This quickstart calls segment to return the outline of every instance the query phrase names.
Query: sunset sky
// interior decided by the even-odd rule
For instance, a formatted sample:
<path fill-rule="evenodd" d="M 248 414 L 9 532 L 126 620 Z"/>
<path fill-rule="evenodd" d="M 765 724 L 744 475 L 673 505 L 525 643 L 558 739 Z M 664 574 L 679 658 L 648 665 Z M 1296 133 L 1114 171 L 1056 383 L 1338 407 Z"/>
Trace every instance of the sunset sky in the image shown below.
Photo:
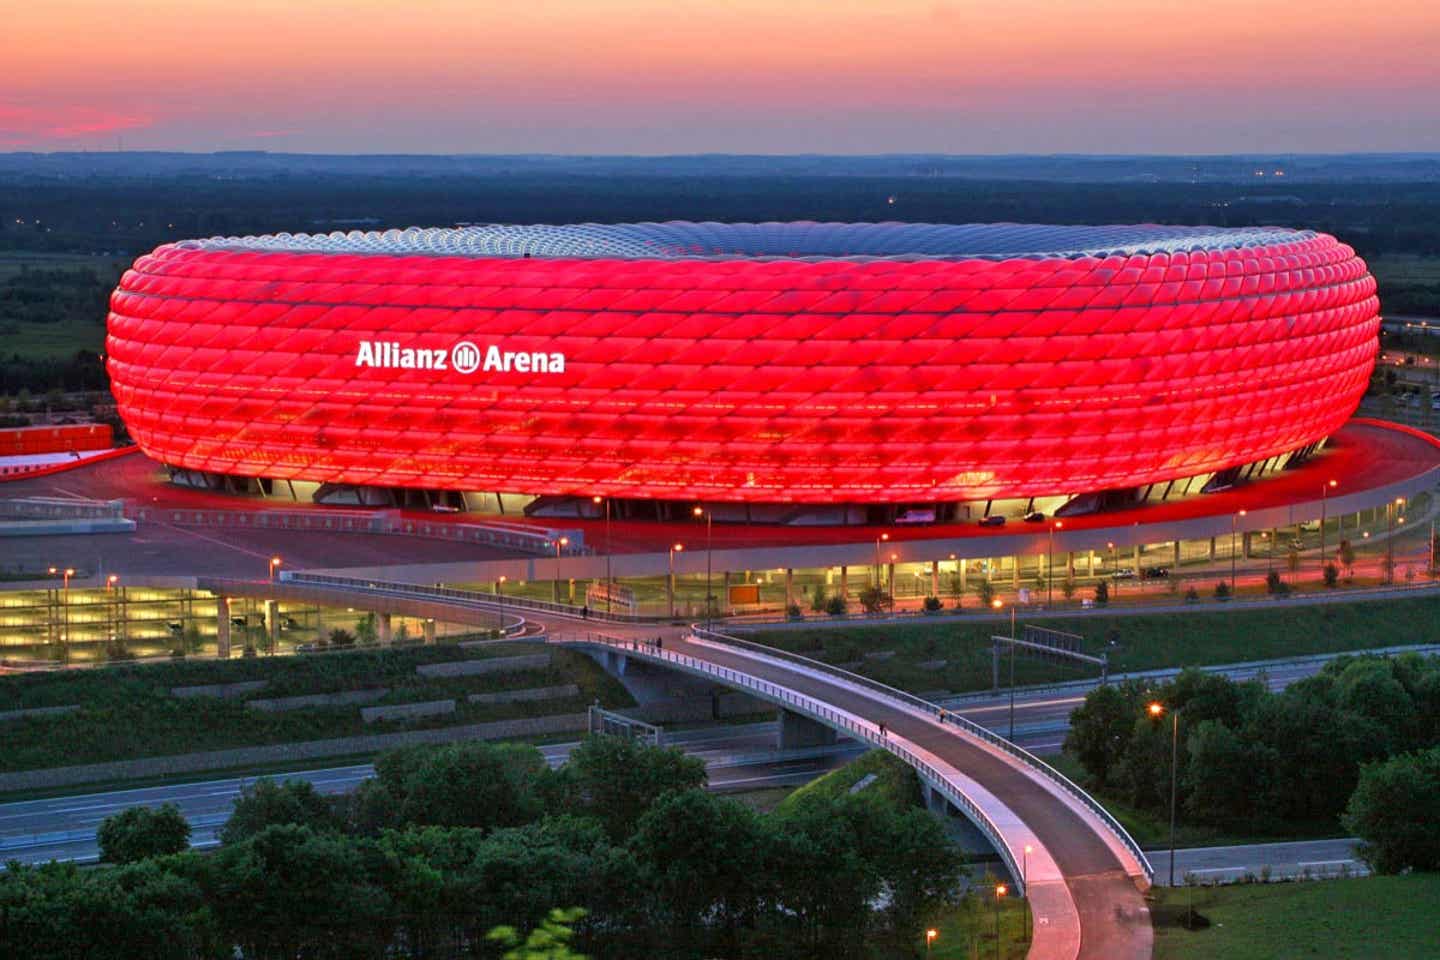
<path fill-rule="evenodd" d="M 1141 152 L 1440 151 L 1440 3 L 1435 0 L 1198 0 L 512 0 L 34 0 L 8 5 L 0 41 L 0 150 L 152 149 L 450 153 Z"/>

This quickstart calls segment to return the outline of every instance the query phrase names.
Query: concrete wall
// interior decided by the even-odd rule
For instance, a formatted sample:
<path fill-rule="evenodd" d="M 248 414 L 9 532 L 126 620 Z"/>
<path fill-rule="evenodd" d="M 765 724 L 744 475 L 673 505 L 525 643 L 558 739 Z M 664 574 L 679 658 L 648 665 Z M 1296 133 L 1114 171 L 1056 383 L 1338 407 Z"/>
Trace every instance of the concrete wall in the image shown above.
<path fill-rule="evenodd" d="M 170 694 L 174 697 L 188 699 L 206 697 L 229 699 L 239 698 L 249 693 L 261 690 L 268 686 L 269 680 L 257 680 L 218 684 L 171 687 Z"/>
<path fill-rule="evenodd" d="M 306 760 L 327 757 L 365 755 L 406 746 L 474 740 L 499 740 L 585 730 L 589 718 L 583 713 L 517 719 L 434 729 L 368 735 L 276 745 L 242 748 L 0 774 L 0 792 L 47 789 L 85 783 L 164 776 Z"/>
<path fill-rule="evenodd" d="M 68 705 L 31 708 L 0 711 L 0 722 L 29 717 L 38 717 L 65 714 L 80 710 L 80 705 L 76 704 Z"/>
<path fill-rule="evenodd" d="M 388 694 L 389 688 L 371 688 L 326 694 L 299 695 L 288 697 L 250 700 L 245 703 L 246 708 L 268 712 L 282 712 L 316 707 L 335 706 L 363 703 L 371 703 L 381 699 Z"/>
<path fill-rule="evenodd" d="M 453 661 L 416 666 L 417 674 L 427 677 L 445 677 L 468 676 L 518 672 L 548 668 L 552 662 L 551 654 L 545 654 Z"/>
<path fill-rule="evenodd" d="M 561 699 L 578 696 L 581 692 L 577 684 L 565 684 L 553 686 L 484 693 L 471 694 L 466 697 L 467 702 L 485 704 L 496 704 L 535 701 L 551 699 Z"/>
<path fill-rule="evenodd" d="M 373 707 L 366 707 L 361 709 L 362 720 L 367 724 L 381 721 L 398 720 L 450 714 L 455 712 L 456 702 L 453 698 L 444 700 L 424 701 Z"/>

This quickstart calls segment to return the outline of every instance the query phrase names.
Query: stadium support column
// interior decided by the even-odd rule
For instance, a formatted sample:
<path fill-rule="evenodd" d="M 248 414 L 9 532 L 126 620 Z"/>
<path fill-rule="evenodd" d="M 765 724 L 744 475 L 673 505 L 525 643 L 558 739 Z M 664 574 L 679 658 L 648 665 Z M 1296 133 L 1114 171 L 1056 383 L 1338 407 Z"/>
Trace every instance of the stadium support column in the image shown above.
<path fill-rule="evenodd" d="M 1137 542 L 1134 546 L 1133 551 L 1133 563 L 1136 577 L 1142 577 L 1141 565 L 1142 559 L 1142 549 L 1141 544 Z"/>
<path fill-rule="evenodd" d="M 1095 576 L 1095 551 L 1092 549 L 1087 551 L 1087 561 L 1088 559 L 1087 575 L 1091 577 Z"/>
<path fill-rule="evenodd" d="M 940 596 L 939 561 L 936 560 L 931 562 L 931 595 L 938 598 Z"/>
<path fill-rule="evenodd" d="M 730 571 L 722 571 L 721 578 L 721 590 L 715 602 L 717 613 L 722 616 L 727 615 L 729 606 L 730 588 Z"/>
<path fill-rule="evenodd" d="M 1178 538 L 1174 541 L 1173 550 L 1173 556 L 1172 569 L 1178 573 L 1181 562 L 1181 542 Z"/>
<path fill-rule="evenodd" d="M 968 592 L 968 559 L 961 559 L 959 562 L 960 586 L 962 596 Z"/>
<path fill-rule="evenodd" d="M 385 645 L 391 644 L 393 640 L 392 625 L 392 617 L 390 613 L 376 613 L 377 633 L 377 638 L 380 644 Z"/>
<path fill-rule="evenodd" d="M 436 641 L 436 624 L 433 618 L 427 618 L 423 623 L 423 631 L 424 643 L 428 645 L 433 645 Z"/>
<path fill-rule="evenodd" d="M 1012 588 L 1018 592 L 1019 586 L 1019 576 L 1020 572 L 1021 556 L 1017 553 L 1012 558 Z"/>
<path fill-rule="evenodd" d="M 794 590 L 794 573 L 793 568 L 786 568 L 784 572 L 785 580 L 785 591 L 787 612 L 790 606 L 796 605 Z"/>
<path fill-rule="evenodd" d="M 1244 532 L 1242 535 L 1242 555 L 1244 559 L 1250 559 L 1252 555 L 1252 532 Z"/>
<path fill-rule="evenodd" d="M 278 628 L 278 602 L 268 598 L 265 602 L 265 616 L 266 628 L 269 644 L 269 652 L 273 654 L 277 650 Z"/>
<path fill-rule="evenodd" d="M 840 568 L 840 575 L 839 592 L 841 598 L 848 601 L 849 597 L 848 584 L 848 567 L 843 564 Z"/>
<path fill-rule="evenodd" d="M 1216 558 L 1216 538 L 1212 536 L 1209 540 L 1208 553 L 1208 560 L 1210 563 L 1214 563 Z"/>
<path fill-rule="evenodd" d="M 231 648 L 231 614 L 229 597 L 216 597 L 216 622 L 217 658 L 221 660 L 230 658 Z"/>

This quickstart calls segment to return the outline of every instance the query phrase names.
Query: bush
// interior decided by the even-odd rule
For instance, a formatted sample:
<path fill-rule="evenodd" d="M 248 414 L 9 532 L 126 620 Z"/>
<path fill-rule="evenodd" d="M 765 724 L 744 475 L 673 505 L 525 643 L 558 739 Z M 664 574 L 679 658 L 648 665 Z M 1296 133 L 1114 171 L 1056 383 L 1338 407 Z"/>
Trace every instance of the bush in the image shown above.
<path fill-rule="evenodd" d="M 926 596 L 923 602 L 923 609 L 925 613 L 930 614 L 940 613 L 942 607 L 942 603 L 938 597 L 930 596 Z"/>
<path fill-rule="evenodd" d="M 1357 786 L 1350 798 L 1342 820 L 1346 828 L 1361 839 L 1360 855 L 1378 873 L 1396 873 L 1408 869 L 1431 871 L 1440 869 L 1440 821 L 1434 814 L 1440 807 L 1440 746 L 1363 766 Z"/>
<path fill-rule="evenodd" d="M 1328 588 L 1333 588 L 1337 586 L 1339 577 L 1339 570 L 1333 562 L 1327 562 L 1323 568 L 1322 572 L 1324 585 Z"/>
<path fill-rule="evenodd" d="M 844 597 L 839 594 L 827 598 L 824 612 L 831 616 L 842 616 L 846 614 L 848 606 Z"/>
<path fill-rule="evenodd" d="M 827 604 L 827 597 L 825 585 L 817 583 L 814 588 L 810 601 L 810 610 L 817 613 L 825 611 Z"/>
<path fill-rule="evenodd" d="M 791 603 L 786 607 L 787 618 L 794 620 L 798 620 L 803 618 L 803 614 L 801 609 L 798 604 Z"/>
<path fill-rule="evenodd" d="M 280 824 L 295 824 L 323 832 L 339 830 L 339 823 L 327 799 L 318 793 L 310 781 L 300 780 L 277 781 L 269 778 L 262 778 L 243 790 L 235 801 L 232 814 L 218 836 L 223 844 L 235 844 L 257 835 L 269 827 Z"/>
<path fill-rule="evenodd" d="M 1200 598 L 1197 589 L 1193 586 L 1189 586 L 1185 592 L 1185 599 L 1187 603 L 1194 603 L 1198 602 Z"/>
<path fill-rule="evenodd" d="M 872 586 L 864 589 L 859 596 L 860 602 L 866 613 L 873 614 L 884 612 L 893 606 L 893 597 L 876 587 Z"/>
<path fill-rule="evenodd" d="M 1214 597 L 1218 600 L 1228 600 L 1231 595 L 1230 584 L 1226 581 L 1218 581 L 1214 588 Z"/>
<path fill-rule="evenodd" d="M 1273 596 L 1283 596 L 1289 593 L 1289 586 L 1281 577 L 1278 571 L 1271 570 L 1267 573 L 1266 580 L 1267 593 Z"/>
<path fill-rule="evenodd" d="M 1096 583 L 1094 590 L 1094 602 L 1096 606 L 1104 606 L 1108 604 L 1109 596 L 1109 589 L 1108 582 L 1102 580 Z"/>
<path fill-rule="evenodd" d="M 976 592 L 982 607 L 986 608 L 990 607 L 996 595 L 995 589 L 992 583 L 987 579 L 981 579 L 976 587 Z"/>
<path fill-rule="evenodd" d="M 98 828 L 97 836 L 101 862 L 123 864 L 182 852 L 188 848 L 191 826 L 175 804 L 167 803 L 157 808 L 132 807 L 104 819 Z"/>

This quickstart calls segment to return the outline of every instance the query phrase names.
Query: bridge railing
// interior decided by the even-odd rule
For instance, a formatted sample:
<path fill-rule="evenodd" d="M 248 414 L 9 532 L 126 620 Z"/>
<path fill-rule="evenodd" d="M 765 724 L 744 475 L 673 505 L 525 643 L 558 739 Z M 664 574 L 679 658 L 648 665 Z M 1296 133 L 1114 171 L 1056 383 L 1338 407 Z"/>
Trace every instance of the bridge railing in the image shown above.
<path fill-rule="evenodd" d="M 697 627 L 692 632 L 698 637 L 790 663 L 802 668 L 829 676 L 900 702 L 914 710 L 936 717 L 1007 753 L 1054 783 L 1093 812 L 1120 841 L 1135 859 L 1148 878 L 1153 877 L 1153 868 L 1141 847 L 1109 811 L 1084 790 L 1055 768 L 1030 752 L 983 726 L 922 698 L 828 663 L 710 630 Z"/>
<path fill-rule="evenodd" d="M 622 638 L 596 633 L 587 633 L 580 637 L 552 636 L 554 642 L 583 642 L 601 645 L 632 654 L 657 660 L 722 681 L 729 685 L 759 694 L 767 699 L 780 703 L 836 729 L 842 730 L 862 741 L 884 749 L 900 758 L 932 785 L 936 787 L 986 835 L 1002 858 L 1019 888 L 1022 884 L 1024 871 L 1001 831 L 984 809 L 951 784 L 947 774 L 891 736 L 882 735 L 877 725 L 837 710 L 818 700 L 766 680 L 662 647 L 652 642 Z"/>

